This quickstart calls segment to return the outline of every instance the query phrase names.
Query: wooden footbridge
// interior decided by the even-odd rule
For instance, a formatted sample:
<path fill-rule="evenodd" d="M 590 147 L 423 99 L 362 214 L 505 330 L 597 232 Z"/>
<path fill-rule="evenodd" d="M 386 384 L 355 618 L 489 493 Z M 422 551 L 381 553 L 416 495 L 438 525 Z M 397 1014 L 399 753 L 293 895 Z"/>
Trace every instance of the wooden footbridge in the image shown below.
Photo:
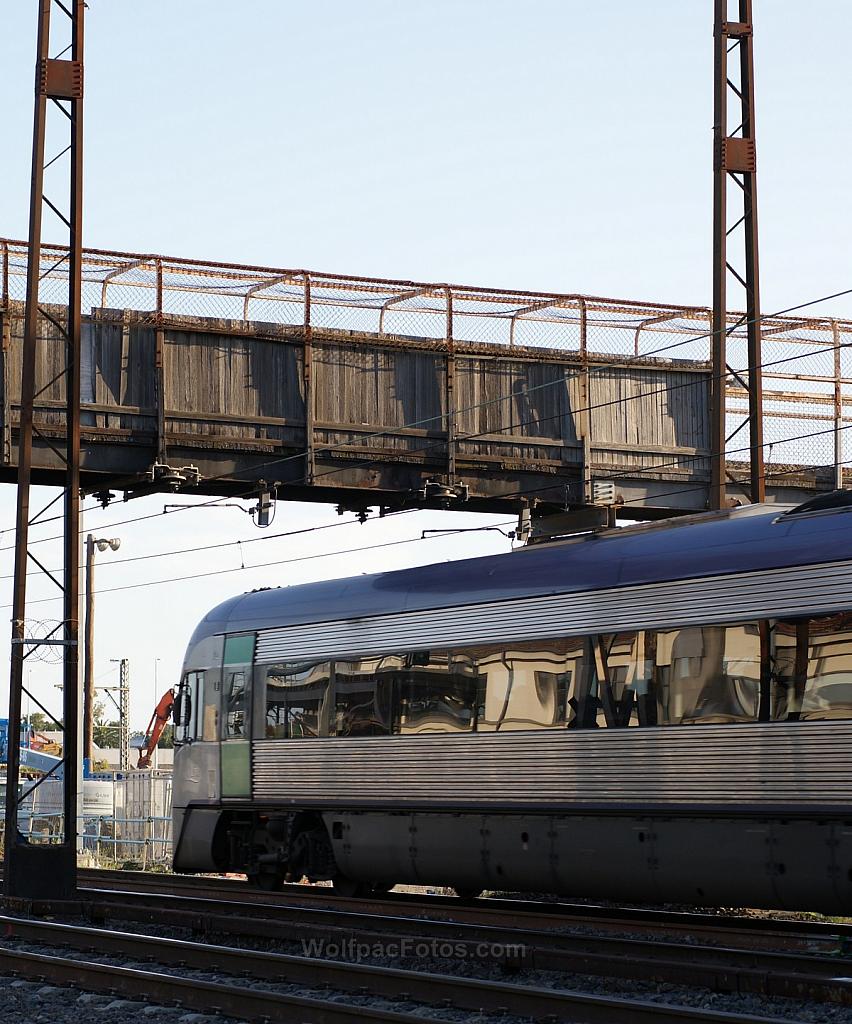
<path fill-rule="evenodd" d="M 147 255 L 86 250 L 83 263 L 82 410 L 82 476 L 87 492 L 190 488 L 202 494 L 249 494 L 273 487 L 279 498 L 339 503 L 344 508 L 431 506 L 477 509 L 516 509 L 526 504 L 552 508 L 615 500 L 624 516 L 645 517 L 707 507 L 709 476 L 709 309 L 624 300 L 349 277 L 298 270 L 228 265 Z M 770 317 L 762 321 L 768 492 L 773 500 L 798 500 L 842 482 L 851 377 L 845 346 L 852 340 L 852 323 Z M 64 287 L 64 269 L 50 270 L 64 250 L 44 248 L 41 332 L 35 414 L 34 479 L 45 484 L 60 479 L 65 393 L 60 329 L 65 308 L 51 303 L 52 281 Z M 27 244 L 0 239 L 2 354 L 0 479 L 15 480 Z M 747 502 L 746 360 L 744 332 L 732 313 L 728 346 L 727 404 L 729 496 Z"/>

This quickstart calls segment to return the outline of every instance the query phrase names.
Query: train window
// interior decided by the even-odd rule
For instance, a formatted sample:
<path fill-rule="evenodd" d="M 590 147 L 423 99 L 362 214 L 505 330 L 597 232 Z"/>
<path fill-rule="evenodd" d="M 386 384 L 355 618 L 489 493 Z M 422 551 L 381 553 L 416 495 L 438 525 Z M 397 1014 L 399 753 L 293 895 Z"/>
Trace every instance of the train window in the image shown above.
<path fill-rule="evenodd" d="M 479 690 L 475 663 L 467 656 L 434 651 L 430 652 L 417 652 L 407 655 L 398 676 L 399 696 L 399 733 L 406 734 L 437 732 L 470 732 L 476 728 L 479 705 Z"/>
<path fill-rule="evenodd" d="M 254 634 L 235 634 L 226 636 L 224 651 L 224 662 L 225 666 L 242 665 L 250 665 L 253 659 Z"/>
<path fill-rule="evenodd" d="M 254 646 L 254 634 L 236 634 L 226 636 L 224 647 L 223 668 L 223 711 L 224 739 L 248 739 L 248 734 L 250 689 L 247 683 L 251 676 Z"/>
<path fill-rule="evenodd" d="M 809 623 L 805 619 L 797 622 L 778 622 L 773 624 L 771 638 L 772 718 L 776 720 L 794 720 L 799 717 L 807 679 Z"/>
<path fill-rule="evenodd" d="M 226 670 L 226 713 L 225 718 L 227 738 L 239 737 L 246 738 L 246 671 L 241 669 L 237 671 Z"/>
<path fill-rule="evenodd" d="M 639 710 L 641 701 L 648 695 L 650 681 L 646 655 L 647 634 L 643 632 L 600 635 L 593 640 L 591 655 L 594 661 L 594 677 L 597 682 L 597 695 L 599 707 L 596 724 L 612 728 L 639 724 Z"/>
<path fill-rule="evenodd" d="M 774 686 L 773 719 L 852 719 L 852 613 L 840 613 L 835 615 L 789 623 L 779 622 L 773 628 L 773 672 Z"/>
<path fill-rule="evenodd" d="M 266 667 L 266 737 L 271 738 L 296 738 L 329 735 L 331 666 L 326 663 L 287 663 Z"/>
<path fill-rule="evenodd" d="M 334 664 L 334 734 L 338 736 L 365 736 L 388 735 L 395 731 L 396 691 L 396 681 L 403 659 L 401 655 L 382 658 L 374 657 Z"/>
<path fill-rule="evenodd" d="M 654 680 L 659 724 L 688 724 L 756 721 L 758 716 L 761 669 L 759 629 L 757 623 L 733 626 L 690 627 L 657 634 Z"/>
<path fill-rule="evenodd" d="M 569 697 L 572 681 L 576 676 L 575 667 L 568 649 L 576 646 L 582 658 L 582 641 L 565 641 L 518 643 L 510 647 L 480 648 L 475 651 L 480 694 L 477 729 L 481 731 L 516 731 L 545 728 L 564 727 L 569 711 Z"/>
<path fill-rule="evenodd" d="M 175 703 L 175 709 L 173 714 L 175 730 L 175 743 L 180 744 L 189 742 L 200 737 L 199 732 L 199 710 L 203 705 L 204 692 L 203 687 L 204 671 L 186 673 L 181 681 Z"/>

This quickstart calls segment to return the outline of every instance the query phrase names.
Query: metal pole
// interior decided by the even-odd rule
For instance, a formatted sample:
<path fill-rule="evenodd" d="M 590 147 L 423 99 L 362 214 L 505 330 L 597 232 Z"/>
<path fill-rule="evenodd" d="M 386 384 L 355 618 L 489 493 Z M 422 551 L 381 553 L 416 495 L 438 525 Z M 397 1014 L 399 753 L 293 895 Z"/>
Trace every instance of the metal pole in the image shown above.
<path fill-rule="evenodd" d="M 70 201 L 68 333 L 66 355 L 66 467 L 64 541 L 64 611 L 66 639 L 63 679 L 63 709 L 66 726 L 63 754 L 66 766 L 64 789 L 65 842 L 70 848 L 71 889 L 76 889 L 77 766 L 79 759 L 79 742 L 77 726 L 80 717 L 79 636 L 80 440 L 82 256 L 83 130 L 82 79 L 81 96 L 71 101 Z M 72 19 L 72 61 L 82 65 L 84 37 L 84 0 L 75 0 Z"/>
<path fill-rule="evenodd" d="M 154 708 L 158 706 L 160 697 L 158 675 L 158 667 L 160 658 L 154 658 Z M 156 743 L 154 747 L 150 752 L 150 756 L 151 760 L 150 767 L 155 770 L 158 766 L 158 760 L 157 747 Z"/>
<path fill-rule="evenodd" d="M 305 484 L 313 484 L 315 473 L 314 428 L 315 412 L 314 381 L 312 334 L 311 285 L 310 276 L 306 273 L 303 278 L 304 298 L 303 380 L 305 427 Z M 159 699 L 159 692 L 156 693 L 155 702 Z"/>
<path fill-rule="evenodd" d="M 88 534 L 86 540 L 85 612 L 84 682 L 84 724 L 83 757 L 88 760 L 91 768 L 94 754 L 94 740 L 93 736 L 95 695 L 94 680 L 94 611 L 95 540 L 93 534 Z"/>
<path fill-rule="evenodd" d="M 711 457 L 710 508 L 720 509 L 726 506 L 726 480 L 725 473 L 726 427 L 725 404 L 726 381 L 727 283 L 726 250 L 727 232 L 727 175 L 724 164 L 723 153 L 727 127 L 727 39 L 722 27 L 727 18 L 727 0 L 715 0 L 714 49 L 714 160 L 712 330 L 711 381 L 710 387 L 711 423 L 709 446 Z"/>
<path fill-rule="evenodd" d="M 727 275 L 731 272 L 745 290 L 745 319 L 747 336 L 750 457 L 750 497 L 753 502 L 765 501 L 762 392 L 756 173 L 752 0 L 738 0 L 739 21 L 728 21 L 728 0 L 715 0 L 714 47 L 714 131 L 713 292 L 711 411 L 711 472 L 710 507 L 720 509 L 726 506 L 726 485 Z M 742 227 L 744 266 L 741 274 L 731 265 L 728 256 L 728 239 L 738 227 Z M 742 200 L 742 215 L 729 228 L 727 193 L 729 178 L 738 186 L 735 192 Z M 740 53 L 740 80 L 738 88 L 730 79 L 728 56 L 738 46 Z M 729 91 L 735 95 L 739 112 L 735 119 L 739 121 L 733 135 L 728 135 L 728 113 Z"/>
<path fill-rule="evenodd" d="M 18 476 L 5 826 L 4 891 L 9 895 L 34 898 L 72 896 L 76 891 L 77 774 L 79 747 L 79 672 L 78 660 L 80 368 L 82 225 L 83 40 L 84 0 L 74 0 L 68 5 L 57 3 L 58 9 L 70 19 L 70 59 L 50 58 L 52 0 L 39 0 L 27 281 L 21 385 L 21 406 L 18 442 Z M 63 590 L 63 623 L 48 637 L 26 640 L 28 544 L 37 352 L 39 341 L 39 291 L 42 278 L 41 267 L 42 210 L 44 202 L 46 116 L 48 99 L 57 104 L 70 123 L 68 215 L 60 214 L 69 231 L 67 315 L 65 326 L 54 316 L 49 320 L 65 341 L 66 425 L 64 511 L 64 571 L 61 585 L 52 573 L 46 573 Z M 47 643 L 60 645 L 63 652 L 63 837 L 59 845 L 31 845 L 16 829 L 19 804 L 21 715 L 24 659 Z"/>
<path fill-rule="evenodd" d="M 448 286 L 444 286 L 446 306 L 445 336 L 446 352 L 445 375 L 446 425 L 447 465 L 447 482 L 451 487 L 456 483 L 456 435 L 457 431 L 456 414 L 456 368 L 453 333 L 453 292 Z"/>
<path fill-rule="evenodd" d="M 838 320 L 832 320 L 832 327 L 834 366 L 834 489 L 843 489 L 843 402 L 842 383 L 841 338 Z"/>
<path fill-rule="evenodd" d="M 740 39 L 740 86 L 742 110 L 742 138 L 750 142 L 752 155 L 749 168 L 742 174 L 744 230 L 746 300 L 748 346 L 749 418 L 750 446 L 750 496 L 753 503 L 765 502 L 765 485 L 763 431 L 763 405 L 761 339 L 761 312 L 759 292 L 759 266 L 755 132 L 753 38 L 752 0 L 739 0 L 739 22 L 748 28 Z"/>
<path fill-rule="evenodd" d="M 38 301 L 43 193 L 45 127 L 47 94 L 41 86 L 40 70 L 49 54 L 50 0 L 40 0 L 38 32 L 29 229 L 29 243 L 22 365 L 22 377 L 17 484 L 16 538 L 15 549 L 12 621 L 12 633 L 6 799 L 5 805 L 4 892 L 14 894 L 13 881 L 15 852 L 20 845 L 17 839 L 18 787 L 20 776 L 21 711 L 24 675 L 27 563 L 32 442 L 33 397 L 35 389 L 35 352 L 38 334 Z"/>
<path fill-rule="evenodd" d="M 123 658 L 120 663 L 119 706 L 120 735 L 119 744 L 120 770 L 125 772 L 129 770 L 130 764 L 130 755 L 129 738 L 130 734 L 129 719 L 129 659 Z"/>

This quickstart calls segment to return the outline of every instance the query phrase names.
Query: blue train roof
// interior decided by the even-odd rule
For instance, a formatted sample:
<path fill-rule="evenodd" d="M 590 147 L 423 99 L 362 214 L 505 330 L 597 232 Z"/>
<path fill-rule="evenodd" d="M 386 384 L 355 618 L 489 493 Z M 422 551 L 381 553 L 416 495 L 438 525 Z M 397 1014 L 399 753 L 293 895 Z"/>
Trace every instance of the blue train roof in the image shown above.
<path fill-rule="evenodd" d="M 794 515 L 783 514 L 789 506 L 763 505 L 687 517 L 529 546 L 509 553 L 439 563 L 413 568 L 251 592 L 233 598 L 212 609 L 195 630 L 191 645 L 213 634 L 420 610 L 517 598 L 583 591 L 852 559 L 852 506 Z"/>

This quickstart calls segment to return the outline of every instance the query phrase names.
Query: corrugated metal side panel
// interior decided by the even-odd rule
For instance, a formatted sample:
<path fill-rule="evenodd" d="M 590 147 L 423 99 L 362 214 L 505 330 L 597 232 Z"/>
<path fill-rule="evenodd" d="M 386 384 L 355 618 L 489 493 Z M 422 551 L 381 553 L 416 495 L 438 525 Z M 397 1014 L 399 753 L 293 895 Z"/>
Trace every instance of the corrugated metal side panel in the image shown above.
<path fill-rule="evenodd" d="M 797 615 L 847 609 L 851 604 L 852 563 L 844 562 L 757 572 L 734 577 L 724 576 L 611 589 L 580 594 L 558 595 L 487 603 L 393 615 L 345 619 L 307 625 L 260 630 L 255 655 L 260 662 L 294 658 L 317 658 L 429 647 L 437 645 L 452 647 L 475 642 L 518 640 L 644 628 L 665 628 L 781 616 L 795 611 Z"/>
<path fill-rule="evenodd" d="M 852 808 L 852 722 L 814 722 L 688 726 L 580 732 L 560 730 L 519 733 L 276 740 L 263 740 L 254 744 L 253 787 L 255 799 L 358 801 L 366 806 L 411 801 L 450 805 L 477 803 L 542 805 L 571 802 L 615 805 L 682 804 L 829 805 Z"/>

